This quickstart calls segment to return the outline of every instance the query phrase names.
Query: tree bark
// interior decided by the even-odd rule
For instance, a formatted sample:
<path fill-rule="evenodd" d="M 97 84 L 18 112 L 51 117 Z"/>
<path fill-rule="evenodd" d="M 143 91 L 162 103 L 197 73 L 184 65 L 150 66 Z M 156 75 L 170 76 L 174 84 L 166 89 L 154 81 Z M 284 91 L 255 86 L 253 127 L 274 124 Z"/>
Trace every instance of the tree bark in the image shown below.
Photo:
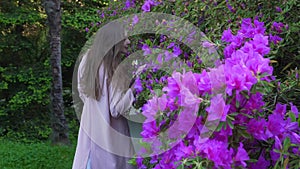
<path fill-rule="evenodd" d="M 61 9 L 60 4 L 61 4 L 60 0 L 45 0 L 44 5 L 48 20 L 49 28 L 49 36 L 50 40 L 51 56 L 50 60 L 53 80 L 52 81 L 51 99 L 52 107 L 52 130 L 53 128 L 52 135 L 52 144 L 68 144 L 70 143 L 69 139 L 68 128 L 67 122 L 64 114 L 63 95 L 62 96 L 63 91 L 62 80 L 61 57 L 61 39 L 60 35 L 61 27 Z"/>

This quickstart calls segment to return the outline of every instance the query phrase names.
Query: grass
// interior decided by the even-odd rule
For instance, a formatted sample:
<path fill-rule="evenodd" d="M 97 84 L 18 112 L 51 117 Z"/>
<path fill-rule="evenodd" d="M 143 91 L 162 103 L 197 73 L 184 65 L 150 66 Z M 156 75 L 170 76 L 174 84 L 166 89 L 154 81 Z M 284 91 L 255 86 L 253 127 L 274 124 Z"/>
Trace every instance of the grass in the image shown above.
<path fill-rule="evenodd" d="M 49 143 L 22 143 L 14 141 L 10 141 L 0 138 L 0 168 L 3 169 L 67 169 L 72 168 L 72 164 L 75 151 L 75 146 L 61 146 L 57 145 L 53 146 Z"/>

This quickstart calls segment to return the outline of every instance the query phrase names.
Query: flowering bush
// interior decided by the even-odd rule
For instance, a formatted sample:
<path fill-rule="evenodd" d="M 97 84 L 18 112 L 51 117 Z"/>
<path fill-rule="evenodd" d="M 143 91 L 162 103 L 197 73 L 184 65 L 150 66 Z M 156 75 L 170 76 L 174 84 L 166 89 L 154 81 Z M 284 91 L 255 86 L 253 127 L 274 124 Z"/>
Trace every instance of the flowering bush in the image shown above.
<path fill-rule="evenodd" d="M 255 168 L 265 168 L 272 166 L 296 167 L 300 156 L 299 145 L 300 141 L 297 108 L 291 103 L 291 109 L 287 112 L 287 105 L 276 103 L 275 110 L 269 110 L 263 99 L 264 91 L 271 87 L 271 83 L 276 79 L 272 75 L 274 69 L 270 65 L 270 59 L 263 57 L 270 52 L 269 37 L 265 32 L 264 23 L 255 19 L 253 24 L 250 18 L 242 19 L 241 27 L 234 36 L 229 28 L 223 32 L 222 38 L 227 44 L 224 50 L 224 59 L 219 62 L 215 68 L 204 70 L 200 73 L 187 72 L 183 73 L 174 72 L 171 77 L 167 77 L 167 84 L 163 89 L 164 93 L 160 96 L 155 96 L 143 106 L 142 112 L 146 119 L 143 125 L 143 141 L 149 143 L 149 147 L 146 151 L 153 156 L 149 158 L 139 159 L 137 164 L 141 168 L 146 168 L 150 166 L 154 168 L 175 168 L 179 167 L 188 168 L 198 167 L 211 168 L 236 168 L 240 167 Z M 173 135 L 182 135 L 181 130 L 188 131 L 187 124 L 193 124 L 188 133 L 173 147 L 165 149 L 163 141 L 159 135 L 167 128 L 176 124 L 175 130 L 170 129 L 164 137 L 171 138 L 179 138 Z M 194 124 L 192 118 L 196 110 L 197 118 Z M 219 120 L 215 127 L 209 126 Z M 156 149 L 164 149 L 168 151 L 162 152 Z M 161 115 L 164 118 L 156 118 Z"/>
<path fill-rule="evenodd" d="M 144 148 L 138 154 L 137 159 L 130 161 L 140 168 L 258 168 L 299 168 L 300 157 L 299 114 L 297 107 L 297 99 L 299 91 L 299 78 L 297 69 L 289 71 L 289 76 L 280 83 L 278 69 L 286 70 L 294 63 L 283 65 L 272 66 L 273 63 L 278 63 L 284 50 L 281 46 L 292 46 L 291 35 L 296 29 L 292 23 L 284 24 L 284 19 L 288 16 L 295 1 L 285 2 L 289 7 L 283 9 L 275 4 L 265 2 L 266 6 L 262 3 L 254 4 L 244 2 L 216 1 L 160 1 L 156 0 L 136 1 L 128 0 L 123 4 L 119 3 L 112 5 L 111 10 L 98 12 L 104 22 L 117 16 L 137 12 L 163 11 L 186 19 L 198 26 L 207 36 L 207 40 L 200 45 L 208 50 L 208 55 L 218 53 L 221 57 L 209 67 L 203 63 L 203 56 L 193 52 L 187 46 L 164 35 L 143 35 L 133 38 L 133 50 L 142 49 L 145 56 L 156 54 L 158 63 L 173 58 L 180 58 L 190 69 L 186 71 L 175 71 L 170 75 L 156 67 L 148 67 L 136 81 L 135 86 L 138 96 L 137 106 L 142 108 L 142 114 L 146 117 L 141 134 Z M 163 53 L 156 53 L 151 49 L 166 48 Z M 133 27 L 140 21 L 136 15 L 132 20 Z M 269 16 L 264 14 L 271 6 L 274 12 L 268 12 Z M 250 13 L 253 9 L 259 11 L 254 14 Z M 217 15 L 221 17 L 208 18 Z M 233 19 L 225 21 L 226 17 Z M 195 34 L 190 34 L 192 39 Z M 274 17 L 276 22 L 271 21 Z M 290 27 L 294 27 L 291 31 Z"/>

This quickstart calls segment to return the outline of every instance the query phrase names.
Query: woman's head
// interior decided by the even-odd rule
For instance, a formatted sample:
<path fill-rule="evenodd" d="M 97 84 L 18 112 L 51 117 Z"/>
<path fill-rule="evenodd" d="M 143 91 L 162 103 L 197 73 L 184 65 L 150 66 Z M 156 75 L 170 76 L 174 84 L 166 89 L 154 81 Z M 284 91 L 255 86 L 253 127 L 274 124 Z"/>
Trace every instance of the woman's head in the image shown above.
<path fill-rule="evenodd" d="M 84 83 L 82 85 L 84 89 L 85 94 L 94 98 L 98 100 L 102 93 L 103 80 L 101 83 L 99 80 L 99 73 L 98 71 L 100 66 L 103 66 L 104 70 L 104 75 L 105 73 L 108 79 L 108 84 L 110 84 L 113 75 L 115 70 L 118 66 L 122 60 L 121 53 L 128 53 L 128 46 L 130 42 L 127 37 L 123 24 L 116 22 L 111 22 L 102 27 L 96 34 L 94 38 L 95 38 L 91 47 L 87 55 L 87 60 L 85 68 L 83 72 L 83 78 L 80 82 Z"/>

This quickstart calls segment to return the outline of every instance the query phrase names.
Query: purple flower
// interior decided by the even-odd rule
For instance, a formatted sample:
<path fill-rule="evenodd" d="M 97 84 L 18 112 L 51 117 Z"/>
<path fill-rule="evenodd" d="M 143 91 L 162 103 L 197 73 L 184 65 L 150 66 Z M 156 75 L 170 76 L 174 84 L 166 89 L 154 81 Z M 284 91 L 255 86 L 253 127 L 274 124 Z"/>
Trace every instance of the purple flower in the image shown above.
<path fill-rule="evenodd" d="M 224 91 L 225 86 L 226 84 L 225 73 L 224 69 L 225 71 L 225 66 L 222 64 L 220 65 L 216 68 L 211 68 L 209 74 L 207 75 L 209 75 L 212 91 L 212 92 L 217 93 L 221 92 L 222 94 Z"/>
<path fill-rule="evenodd" d="M 282 33 L 283 30 L 282 30 L 285 25 L 281 22 L 273 22 L 272 29 L 278 32 L 278 33 Z"/>
<path fill-rule="evenodd" d="M 166 36 L 165 35 L 161 35 L 160 38 L 160 43 L 164 42 L 166 40 Z"/>
<path fill-rule="evenodd" d="M 285 26 L 286 31 L 287 30 L 289 29 L 289 25 L 287 23 Z"/>
<path fill-rule="evenodd" d="M 111 15 L 110 13 L 110 16 L 114 16 L 118 13 L 117 12 L 115 9 Z"/>
<path fill-rule="evenodd" d="M 194 63 L 189 60 L 187 60 L 186 63 L 188 67 L 192 68 L 194 65 L 192 64 Z"/>
<path fill-rule="evenodd" d="M 151 6 L 150 2 L 148 1 L 150 0 L 145 1 L 145 2 L 142 7 L 142 10 L 145 12 L 150 12 Z"/>
<path fill-rule="evenodd" d="M 284 123 L 283 116 L 280 114 L 277 113 L 269 115 L 268 119 L 267 130 L 268 128 L 267 133 L 267 134 L 273 136 L 277 136 L 283 133 L 284 131 L 285 133 L 284 125 L 285 121 Z"/>
<path fill-rule="evenodd" d="M 228 3 L 227 2 L 227 6 L 229 10 L 233 13 L 235 13 L 235 9 L 233 9 L 231 5 Z"/>
<path fill-rule="evenodd" d="M 144 138 L 154 138 L 158 135 L 160 130 L 159 129 L 157 125 L 156 126 L 156 121 L 155 120 L 148 122 L 144 122 L 143 125 L 143 131 L 141 132 L 141 136 Z"/>
<path fill-rule="evenodd" d="M 164 53 L 165 57 L 164 60 L 167 61 L 171 60 L 174 56 L 174 54 L 168 51 L 165 51 Z"/>
<path fill-rule="evenodd" d="M 233 43 L 231 43 L 231 44 L 226 46 L 224 50 L 224 53 L 225 59 L 228 58 L 230 58 L 232 53 L 235 51 L 236 47 L 237 46 Z"/>
<path fill-rule="evenodd" d="M 135 15 L 132 19 L 132 24 L 133 26 L 137 24 L 139 21 L 139 19 L 137 15 Z"/>
<path fill-rule="evenodd" d="M 142 49 L 144 52 L 144 56 L 151 54 L 152 54 L 152 52 L 150 48 L 147 44 L 143 44 Z"/>
<path fill-rule="evenodd" d="M 294 106 L 292 102 L 290 104 L 291 108 L 291 112 L 293 112 L 294 113 L 296 118 L 298 118 L 299 112 L 296 106 Z"/>
<path fill-rule="evenodd" d="M 241 28 L 251 28 L 252 27 L 252 23 L 250 22 L 252 22 L 251 18 L 244 18 L 242 19 Z"/>
<path fill-rule="evenodd" d="M 207 41 L 204 41 L 202 44 L 202 45 L 204 48 L 208 48 L 208 53 L 211 54 L 215 52 L 215 44 L 211 43 Z"/>
<path fill-rule="evenodd" d="M 238 148 L 238 150 L 236 154 L 234 159 L 236 160 L 234 161 L 241 163 L 243 167 L 246 167 L 247 165 L 245 162 L 245 161 L 250 159 L 247 152 L 246 151 L 243 147 L 243 145 L 241 142 L 240 145 Z"/>
<path fill-rule="evenodd" d="M 193 154 L 193 149 L 191 145 L 188 146 L 184 145 L 185 144 L 181 141 L 175 152 L 176 160 L 178 160 L 178 161 L 184 158 L 188 158 L 189 156 Z"/>
<path fill-rule="evenodd" d="M 147 168 L 143 163 L 143 158 L 142 157 L 138 157 L 136 160 L 138 168 L 141 169 L 146 169 Z"/>
<path fill-rule="evenodd" d="M 267 123 L 265 119 L 261 119 L 257 121 L 258 120 L 252 119 L 251 119 L 248 124 L 247 131 L 254 136 L 254 138 L 258 139 L 259 140 L 264 140 L 266 141 L 268 137 L 267 136 L 265 133 Z"/>
<path fill-rule="evenodd" d="M 168 45 L 167 49 L 171 48 L 175 46 L 175 44 L 176 43 L 172 42 Z"/>
<path fill-rule="evenodd" d="M 131 6 L 131 0 L 126 0 L 125 4 L 125 8 L 123 9 L 129 9 Z"/>
<path fill-rule="evenodd" d="M 264 22 L 258 22 L 260 21 L 256 19 L 254 20 L 255 32 L 257 34 L 262 34 L 262 36 L 265 32 L 266 28 L 264 26 Z"/>
<path fill-rule="evenodd" d="M 85 30 L 87 33 L 89 30 L 89 28 L 86 27 Z"/>
<path fill-rule="evenodd" d="M 179 96 L 180 90 L 180 85 L 176 82 L 178 82 L 177 77 L 179 76 L 180 79 L 181 77 L 180 73 L 179 75 L 177 74 L 172 74 L 172 77 L 168 77 L 167 82 L 168 80 L 168 82 L 167 86 L 163 88 L 163 91 L 167 92 L 167 93 L 171 98 L 175 98 Z"/>
<path fill-rule="evenodd" d="M 278 137 L 279 136 L 275 136 L 275 141 L 274 148 L 278 150 L 282 150 L 282 146 L 281 141 Z"/>
<path fill-rule="evenodd" d="M 209 140 L 204 143 L 201 142 L 200 137 L 195 140 L 196 151 L 201 153 L 202 156 L 214 162 L 215 167 L 218 168 L 231 168 L 231 165 L 233 161 L 232 158 L 233 153 L 233 149 L 228 150 L 228 143 L 226 142 L 214 140 Z"/>
<path fill-rule="evenodd" d="M 243 64 L 238 63 L 237 66 L 229 62 L 232 61 L 234 61 L 233 58 L 230 60 L 228 58 L 228 62 L 226 59 L 225 65 L 226 73 L 225 71 L 226 77 L 226 86 L 227 84 L 226 92 L 227 94 L 232 95 L 232 91 L 235 90 L 236 90 L 238 94 L 241 91 L 245 90 L 249 91 L 251 88 L 257 81 L 252 75 L 252 74 L 247 67 Z M 244 53 L 236 53 L 237 58 L 238 56 L 243 57 L 242 54 Z"/>
<path fill-rule="evenodd" d="M 281 40 L 282 42 L 282 38 L 277 35 L 274 35 L 274 37 L 271 33 L 269 34 L 270 40 L 270 41 L 274 43 L 275 45 L 279 43 Z"/>
<path fill-rule="evenodd" d="M 286 104 L 283 105 L 279 103 L 276 104 L 276 109 L 274 110 L 274 114 L 278 114 L 282 116 L 283 118 L 286 112 Z"/>
<path fill-rule="evenodd" d="M 209 108 L 207 108 L 208 115 L 207 120 L 210 121 L 218 120 L 222 121 L 226 121 L 226 117 L 230 107 L 229 105 L 226 105 L 224 100 L 222 94 L 219 94 L 215 96 L 211 99 L 211 104 Z"/>
<path fill-rule="evenodd" d="M 211 89 L 210 77 L 209 76 L 207 72 L 205 71 L 207 70 L 203 70 L 201 74 L 195 74 L 195 76 L 197 80 L 199 93 L 201 93 L 203 95 L 206 93 L 210 93 Z"/>
<path fill-rule="evenodd" d="M 275 8 L 277 12 L 282 12 L 282 9 L 280 7 L 276 6 Z"/>
<path fill-rule="evenodd" d="M 249 42 L 252 43 L 254 47 L 254 50 L 263 56 L 269 53 L 270 51 L 270 47 L 268 47 L 268 36 L 264 36 L 261 34 L 256 34 L 253 39 L 253 40 Z"/>
<path fill-rule="evenodd" d="M 138 78 L 135 80 L 134 89 L 135 89 L 137 94 L 141 93 L 143 90 L 142 82 L 140 78 Z"/>
<path fill-rule="evenodd" d="M 105 18 L 105 16 L 104 11 L 103 13 L 102 11 L 101 18 Z"/>
<path fill-rule="evenodd" d="M 221 40 L 230 43 L 228 42 L 232 42 L 233 36 L 231 32 L 231 29 L 229 28 L 223 32 Z"/>
<path fill-rule="evenodd" d="M 135 6 L 135 2 L 131 0 L 126 0 L 124 10 L 126 10 Z"/>
<path fill-rule="evenodd" d="M 270 164 L 270 162 L 266 160 L 263 156 L 263 154 L 261 154 L 258 160 L 255 164 L 250 165 L 250 168 L 248 169 L 267 169 Z"/>
<path fill-rule="evenodd" d="M 280 154 L 274 151 L 274 146 L 273 148 L 270 152 L 271 159 L 272 161 L 272 165 L 275 165 L 276 162 L 280 156 Z"/>
<path fill-rule="evenodd" d="M 177 57 L 182 54 L 182 51 L 179 46 L 174 46 L 173 49 L 173 55 Z"/>

